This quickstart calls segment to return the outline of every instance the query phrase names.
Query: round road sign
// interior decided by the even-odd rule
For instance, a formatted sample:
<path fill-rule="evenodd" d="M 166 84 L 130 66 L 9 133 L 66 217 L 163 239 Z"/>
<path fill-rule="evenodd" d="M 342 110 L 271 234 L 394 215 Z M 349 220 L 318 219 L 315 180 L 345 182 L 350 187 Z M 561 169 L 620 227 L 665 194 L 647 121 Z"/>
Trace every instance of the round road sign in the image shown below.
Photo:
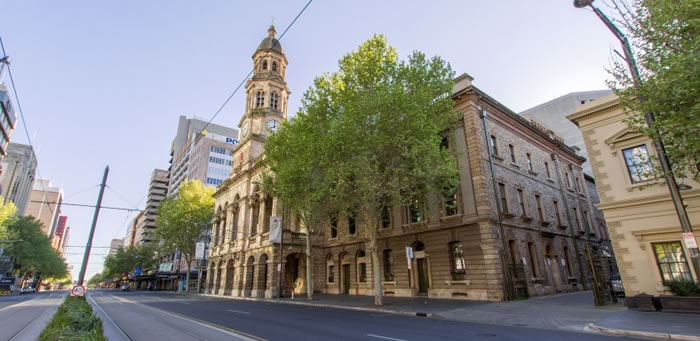
<path fill-rule="evenodd" d="M 74 286 L 71 290 L 71 295 L 74 296 L 82 296 L 85 294 L 86 290 L 84 286 L 82 285 L 76 285 L 78 286 Z"/>

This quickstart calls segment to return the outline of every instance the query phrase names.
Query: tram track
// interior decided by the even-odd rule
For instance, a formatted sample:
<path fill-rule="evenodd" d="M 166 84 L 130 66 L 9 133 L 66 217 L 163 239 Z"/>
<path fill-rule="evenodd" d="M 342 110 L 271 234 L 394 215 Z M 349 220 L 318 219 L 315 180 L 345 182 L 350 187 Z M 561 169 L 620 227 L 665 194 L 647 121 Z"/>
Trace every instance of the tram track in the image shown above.
<path fill-rule="evenodd" d="M 35 323 L 38 319 L 51 311 L 53 309 L 38 309 L 38 314 L 32 314 L 33 317 L 28 320 L 27 323 L 22 326 L 22 328 L 12 335 L 6 340 L 10 341 L 14 341 L 27 340 L 29 339 L 24 337 L 23 333 L 28 330 L 31 325 Z M 57 299 L 52 297 L 55 293 L 52 293 L 47 296 L 38 297 L 10 306 L 3 308 L 2 311 L 7 310 L 11 308 L 17 308 L 26 305 L 31 302 L 35 302 L 43 301 L 51 299 Z"/>

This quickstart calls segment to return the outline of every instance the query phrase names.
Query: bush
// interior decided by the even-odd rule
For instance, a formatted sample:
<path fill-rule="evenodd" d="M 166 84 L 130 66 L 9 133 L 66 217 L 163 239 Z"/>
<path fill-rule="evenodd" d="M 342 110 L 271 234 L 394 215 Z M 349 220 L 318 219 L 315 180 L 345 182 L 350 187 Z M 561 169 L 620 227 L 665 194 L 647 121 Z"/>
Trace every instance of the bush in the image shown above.
<path fill-rule="evenodd" d="M 102 321 L 94 315 L 91 308 L 84 297 L 78 297 L 68 296 L 58 310 L 52 319 L 39 337 L 39 341 L 59 341 L 70 340 L 93 341 L 108 341 L 103 335 Z"/>
<path fill-rule="evenodd" d="M 674 295 L 683 296 L 700 296 L 700 283 L 696 283 L 695 281 L 691 280 L 673 280 L 675 281 L 670 281 L 666 283 L 666 284 Z"/>

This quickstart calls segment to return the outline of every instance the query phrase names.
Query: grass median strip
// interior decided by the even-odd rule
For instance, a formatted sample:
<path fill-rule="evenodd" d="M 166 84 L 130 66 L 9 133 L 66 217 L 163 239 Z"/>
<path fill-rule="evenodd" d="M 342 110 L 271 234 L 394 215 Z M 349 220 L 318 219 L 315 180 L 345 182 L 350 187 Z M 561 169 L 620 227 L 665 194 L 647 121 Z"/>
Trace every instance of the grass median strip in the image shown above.
<path fill-rule="evenodd" d="M 39 337 L 39 341 L 79 340 L 84 341 L 107 341 L 103 334 L 103 330 L 102 321 L 94 315 L 91 308 L 84 297 L 78 297 L 68 296 L 58 309 L 56 313 Z"/>

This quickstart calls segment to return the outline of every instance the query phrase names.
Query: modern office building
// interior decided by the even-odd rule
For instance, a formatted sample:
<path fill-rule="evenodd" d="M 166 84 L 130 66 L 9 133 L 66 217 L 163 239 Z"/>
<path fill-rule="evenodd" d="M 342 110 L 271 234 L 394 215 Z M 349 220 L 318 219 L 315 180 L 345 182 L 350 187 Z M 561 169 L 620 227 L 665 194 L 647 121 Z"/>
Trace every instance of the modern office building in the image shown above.
<path fill-rule="evenodd" d="M 49 236 L 54 234 L 60 213 L 63 196 L 63 192 L 62 188 L 52 186 L 51 180 L 41 179 L 36 179 L 34 183 L 29 202 L 24 215 L 32 216 L 36 218 L 43 224 L 42 231 Z"/>
<path fill-rule="evenodd" d="M 232 148 L 239 142 L 236 138 L 238 133 L 236 129 L 231 128 L 211 123 L 208 126 L 206 121 L 195 118 L 180 116 L 176 135 L 171 145 L 169 170 L 170 174 L 168 193 L 170 195 L 176 192 L 183 180 L 191 180 L 196 179 L 209 186 L 217 186 L 230 175 L 233 166 Z"/>
<path fill-rule="evenodd" d="M 10 141 L 10 136 L 15 127 L 17 116 L 7 88 L 5 85 L 0 84 L 0 160 L 7 155 L 7 146 Z"/>
<path fill-rule="evenodd" d="M 124 247 L 124 240 L 122 239 L 112 239 L 110 243 L 110 247 L 108 252 L 108 256 L 111 256 L 116 254 L 118 250 L 119 249 Z"/>
<path fill-rule="evenodd" d="M 156 227 L 155 223 L 157 216 L 157 211 L 161 201 L 166 197 L 168 190 L 168 182 L 169 172 L 161 169 L 155 169 L 152 174 L 150 181 L 147 199 L 147 204 L 145 210 L 136 218 L 135 241 L 134 245 L 140 246 L 146 243 L 149 243 L 155 240 L 155 231 Z"/>
<path fill-rule="evenodd" d="M 29 201 L 35 178 L 37 167 L 37 160 L 32 146 L 10 142 L 7 147 L 7 154 L 0 162 L 0 168 L 2 171 L 0 174 L 0 195 L 3 197 L 4 203 L 13 202 L 17 210 L 17 216 L 24 216 Z"/>

